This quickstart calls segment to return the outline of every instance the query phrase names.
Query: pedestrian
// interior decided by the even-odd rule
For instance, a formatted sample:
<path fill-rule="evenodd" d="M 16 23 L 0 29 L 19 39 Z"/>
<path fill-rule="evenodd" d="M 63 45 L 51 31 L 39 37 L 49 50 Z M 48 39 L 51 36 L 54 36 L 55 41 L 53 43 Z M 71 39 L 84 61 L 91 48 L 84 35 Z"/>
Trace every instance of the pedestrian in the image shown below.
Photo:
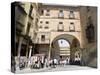
<path fill-rule="evenodd" d="M 53 68 L 55 68 L 54 58 L 52 61 Z"/>
<path fill-rule="evenodd" d="M 69 57 L 67 57 L 66 60 L 66 65 L 68 65 L 70 61 Z"/>
<path fill-rule="evenodd" d="M 70 63 L 70 57 L 68 57 L 68 61 L 67 61 L 69 65 Z"/>
<path fill-rule="evenodd" d="M 49 61 L 49 65 L 51 68 L 52 64 L 52 59 L 50 59 Z"/>
<path fill-rule="evenodd" d="M 41 68 L 44 68 L 44 58 L 42 56 L 41 63 Z"/>
<path fill-rule="evenodd" d="M 48 67 L 48 61 L 46 57 L 45 60 L 45 67 Z"/>
<path fill-rule="evenodd" d="M 57 67 L 57 59 L 54 59 L 54 67 Z"/>

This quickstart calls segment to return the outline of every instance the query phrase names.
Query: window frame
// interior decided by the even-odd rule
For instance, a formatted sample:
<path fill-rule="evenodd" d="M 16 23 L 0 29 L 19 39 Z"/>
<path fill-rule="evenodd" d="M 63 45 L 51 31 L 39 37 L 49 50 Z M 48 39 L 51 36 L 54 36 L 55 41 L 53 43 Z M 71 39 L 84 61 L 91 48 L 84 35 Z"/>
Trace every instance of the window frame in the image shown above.
<path fill-rule="evenodd" d="M 49 29 L 49 27 L 47 26 L 43 27 L 46 29 Z"/>
<path fill-rule="evenodd" d="M 49 21 L 46 21 L 45 24 L 49 24 Z"/>
<path fill-rule="evenodd" d="M 41 25 L 43 22 L 44 21 L 40 21 Z"/>
<path fill-rule="evenodd" d="M 64 25 L 62 24 L 58 24 L 57 31 L 63 32 L 64 30 Z"/>
<path fill-rule="evenodd" d="M 75 15 L 73 10 L 70 10 L 69 13 L 69 19 L 75 19 Z"/>
<path fill-rule="evenodd" d="M 63 22 L 59 22 L 59 24 L 63 24 Z"/>
<path fill-rule="evenodd" d="M 45 35 L 41 35 L 41 41 L 45 41 Z"/>
<path fill-rule="evenodd" d="M 50 10 L 48 8 L 46 11 L 46 16 L 50 16 Z"/>
<path fill-rule="evenodd" d="M 63 10 L 59 10 L 58 17 L 59 18 L 64 18 L 64 14 Z"/>
<path fill-rule="evenodd" d="M 74 22 L 70 22 L 69 29 L 70 32 L 75 32 L 75 26 Z M 71 29 L 72 27 L 73 25 L 73 29 Z"/>

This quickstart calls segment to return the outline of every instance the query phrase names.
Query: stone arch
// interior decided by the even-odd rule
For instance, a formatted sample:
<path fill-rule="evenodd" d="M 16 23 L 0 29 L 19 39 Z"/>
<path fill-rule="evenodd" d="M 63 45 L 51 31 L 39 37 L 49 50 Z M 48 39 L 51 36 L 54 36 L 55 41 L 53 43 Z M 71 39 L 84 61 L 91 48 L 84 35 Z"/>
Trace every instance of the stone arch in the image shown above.
<path fill-rule="evenodd" d="M 79 43 L 80 45 L 80 40 L 75 36 L 68 34 L 62 34 L 55 36 L 51 41 L 51 43 L 56 40 L 61 39 L 67 40 L 70 44 L 72 43 L 68 40 L 68 38 L 73 37 L 72 39 L 73 41 L 73 38 L 77 40 Z M 67 37 L 68 36 L 70 37 Z"/>
<path fill-rule="evenodd" d="M 63 39 L 67 41 L 68 41 L 68 42 L 70 45 L 70 47 L 73 47 L 71 46 L 73 44 L 73 40 L 77 41 L 78 42 L 78 46 L 80 46 L 80 42 L 75 36 L 67 34 L 63 34 L 56 36 L 52 41 L 52 43 L 51 41 L 52 46 L 56 43 L 54 42 L 60 39 Z M 73 56 L 72 59 L 74 60 Z M 71 55 L 74 56 L 74 54 Z M 75 52 L 75 51 L 74 50 L 74 52 Z"/>
<path fill-rule="evenodd" d="M 62 35 L 63 37 L 63 35 L 67 35 L 75 37 L 80 43 L 80 47 L 82 48 L 83 47 L 82 40 L 81 32 L 51 32 L 50 37 L 50 42 L 51 44 L 53 40 L 58 37 Z"/>

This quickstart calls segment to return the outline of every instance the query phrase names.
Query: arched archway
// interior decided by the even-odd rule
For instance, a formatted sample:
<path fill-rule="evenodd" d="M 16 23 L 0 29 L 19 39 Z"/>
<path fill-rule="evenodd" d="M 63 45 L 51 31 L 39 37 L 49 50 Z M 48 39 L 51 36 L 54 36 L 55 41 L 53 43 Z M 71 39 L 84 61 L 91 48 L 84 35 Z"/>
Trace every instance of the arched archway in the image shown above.
<path fill-rule="evenodd" d="M 78 51 L 80 52 L 80 42 L 79 41 L 75 36 L 67 34 L 62 34 L 60 35 L 53 39 L 53 40 L 51 44 L 51 54 L 50 52 L 51 56 L 50 54 L 51 58 L 55 58 L 59 59 L 61 55 L 60 53 L 60 49 L 57 43 L 57 41 L 61 39 L 65 40 L 69 43 L 70 47 L 69 50 L 70 48 L 70 56 L 69 54 L 70 60 L 74 60 L 75 58 L 75 52 Z M 63 56 L 67 57 L 69 55 L 66 54 Z"/>
<path fill-rule="evenodd" d="M 68 40 L 61 38 L 59 39 L 58 39 L 52 42 L 51 54 L 51 58 L 55 58 L 59 59 L 61 57 L 65 58 L 66 57 L 70 57 L 70 44 Z"/>

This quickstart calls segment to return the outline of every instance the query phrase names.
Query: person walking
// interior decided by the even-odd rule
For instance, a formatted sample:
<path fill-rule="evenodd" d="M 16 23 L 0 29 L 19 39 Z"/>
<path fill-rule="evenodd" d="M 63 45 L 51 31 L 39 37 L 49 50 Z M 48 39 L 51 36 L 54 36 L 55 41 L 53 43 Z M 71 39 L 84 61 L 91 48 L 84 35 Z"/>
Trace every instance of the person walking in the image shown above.
<path fill-rule="evenodd" d="M 54 58 L 52 61 L 53 68 L 55 68 Z"/>
<path fill-rule="evenodd" d="M 41 68 L 44 68 L 44 58 L 42 56 L 41 63 Z"/>
<path fill-rule="evenodd" d="M 54 67 L 57 67 L 57 59 L 54 59 Z"/>

